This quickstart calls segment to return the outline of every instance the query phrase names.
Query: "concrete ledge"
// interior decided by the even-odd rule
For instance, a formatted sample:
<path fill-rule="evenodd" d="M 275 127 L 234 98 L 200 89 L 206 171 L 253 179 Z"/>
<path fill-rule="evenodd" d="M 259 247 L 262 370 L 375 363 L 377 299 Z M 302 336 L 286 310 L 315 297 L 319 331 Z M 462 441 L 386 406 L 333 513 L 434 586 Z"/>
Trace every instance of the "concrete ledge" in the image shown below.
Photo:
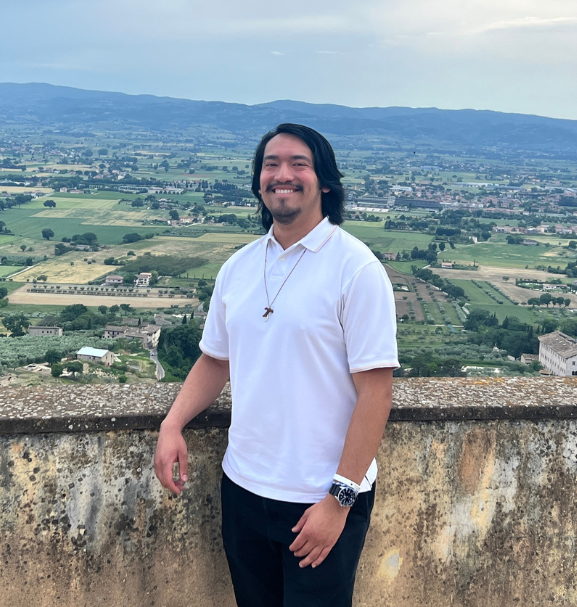
<path fill-rule="evenodd" d="M 395 382 L 395 406 L 378 455 L 377 500 L 357 579 L 354 607 L 456 607 L 577 605 L 576 573 L 577 517 L 576 483 L 577 463 L 576 378 L 446 379 L 403 379 Z M 158 434 L 157 427 L 181 386 L 173 383 L 154 386 L 83 386 L 1 390 L 0 400 L 0 607 L 91 607 L 98 605 L 130 607 L 231 607 L 235 606 L 220 538 L 220 463 L 226 447 L 230 397 L 225 390 L 218 402 L 183 433 L 188 446 L 189 482 L 180 498 L 164 490 L 155 478 L 152 463 Z"/>
<path fill-rule="evenodd" d="M 180 390 L 181 384 L 162 384 L 150 385 L 94 385 L 4 388 L 0 388 L 0 434 L 58 432 L 92 432 L 127 429 L 157 429 Z M 515 378 L 478 379 L 460 378 L 420 378 L 395 380 L 393 408 L 390 421 L 442 421 L 538 419 L 577 419 L 577 377 L 559 378 Z M 186 428 L 222 428 L 230 425 L 230 388 L 227 386 L 216 403 L 189 424 Z"/>

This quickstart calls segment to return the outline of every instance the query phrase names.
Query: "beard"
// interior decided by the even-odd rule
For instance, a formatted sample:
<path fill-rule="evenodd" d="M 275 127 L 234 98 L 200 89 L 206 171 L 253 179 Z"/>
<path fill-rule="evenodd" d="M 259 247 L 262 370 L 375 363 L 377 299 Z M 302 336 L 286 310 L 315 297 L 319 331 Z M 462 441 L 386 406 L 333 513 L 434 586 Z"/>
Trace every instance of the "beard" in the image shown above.
<path fill-rule="evenodd" d="M 283 206 L 279 209 L 273 210 L 267 207 L 273 218 L 278 224 L 288 225 L 295 221 L 297 217 L 301 214 L 301 208 L 288 208 Z"/>

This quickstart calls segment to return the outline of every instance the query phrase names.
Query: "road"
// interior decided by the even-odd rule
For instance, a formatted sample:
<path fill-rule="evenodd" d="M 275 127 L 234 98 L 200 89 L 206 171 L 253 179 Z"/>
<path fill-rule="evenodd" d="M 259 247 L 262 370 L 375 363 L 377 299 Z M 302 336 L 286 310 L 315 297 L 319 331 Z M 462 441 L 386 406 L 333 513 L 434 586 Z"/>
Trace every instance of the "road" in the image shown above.
<path fill-rule="evenodd" d="M 156 365 L 156 377 L 159 382 L 165 377 L 165 372 L 163 368 L 158 359 L 157 352 L 157 348 L 150 349 L 150 358 Z"/>

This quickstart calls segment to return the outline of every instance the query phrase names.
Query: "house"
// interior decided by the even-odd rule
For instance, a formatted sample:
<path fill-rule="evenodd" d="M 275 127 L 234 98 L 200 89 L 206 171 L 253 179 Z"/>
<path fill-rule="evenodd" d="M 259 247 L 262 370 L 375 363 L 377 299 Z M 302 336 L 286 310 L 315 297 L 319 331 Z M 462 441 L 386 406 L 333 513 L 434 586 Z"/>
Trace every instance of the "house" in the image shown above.
<path fill-rule="evenodd" d="M 152 325 L 149 325 L 145 327 L 131 328 L 127 328 L 124 333 L 124 338 L 130 340 L 140 340 L 143 347 L 148 349 L 157 347 L 161 331 L 160 327 Z"/>
<path fill-rule="evenodd" d="M 62 327 L 32 326 L 28 327 L 28 332 L 31 337 L 40 336 L 62 336 Z"/>
<path fill-rule="evenodd" d="M 524 364 L 529 365 L 534 362 L 539 362 L 539 355 L 531 354 L 522 354 L 520 358 L 520 362 Z"/>
<path fill-rule="evenodd" d="M 103 336 L 105 339 L 110 338 L 123 337 L 127 327 L 121 326 L 107 325 L 104 330 L 104 334 Z"/>
<path fill-rule="evenodd" d="M 77 360 L 103 364 L 108 367 L 112 365 L 114 361 L 114 354 L 108 350 L 89 347 L 82 347 L 76 354 Z"/>
<path fill-rule="evenodd" d="M 531 239 L 524 239 L 521 244 L 527 246 L 538 246 L 538 241 Z"/>
<path fill-rule="evenodd" d="M 388 260 L 395 260 L 396 258 L 396 254 L 392 252 L 387 252 L 383 253 L 383 259 Z"/>
<path fill-rule="evenodd" d="M 119 284 L 123 284 L 123 277 L 118 275 L 108 275 L 110 276 L 106 276 L 104 285 L 109 286 Z"/>
<path fill-rule="evenodd" d="M 562 376 L 573 376 L 577 375 L 577 340 L 559 331 L 539 336 L 539 362 L 545 369 L 550 371 L 553 375 Z"/>
<path fill-rule="evenodd" d="M 144 272 L 142 273 L 141 273 L 136 276 L 135 285 L 137 288 L 140 287 L 148 287 L 153 274 Z"/>
<path fill-rule="evenodd" d="M 161 331 L 161 327 L 154 325 L 149 325 L 138 327 L 134 327 L 107 325 L 105 328 L 103 338 L 121 338 L 129 340 L 140 340 L 143 347 L 148 349 L 157 347 Z"/>
<path fill-rule="evenodd" d="M 453 262 L 441 262 L 441 268 L 446 269 L 453 269 Z"/>

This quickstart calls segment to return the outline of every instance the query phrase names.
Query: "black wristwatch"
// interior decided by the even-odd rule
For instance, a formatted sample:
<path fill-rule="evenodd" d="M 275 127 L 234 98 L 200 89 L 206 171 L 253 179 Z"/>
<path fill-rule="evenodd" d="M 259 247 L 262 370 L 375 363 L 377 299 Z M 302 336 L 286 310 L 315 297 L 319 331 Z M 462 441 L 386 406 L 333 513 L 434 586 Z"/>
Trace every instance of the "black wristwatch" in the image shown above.
<path fill-rule="evenodd" d="M 352 507 L 356 501 L 358 495 L 358 491 L 351 487 L 343 483 L 334 480 L 329 491 L 329 494 L 335 497 L 339 503 L 341 507 Z"/>

